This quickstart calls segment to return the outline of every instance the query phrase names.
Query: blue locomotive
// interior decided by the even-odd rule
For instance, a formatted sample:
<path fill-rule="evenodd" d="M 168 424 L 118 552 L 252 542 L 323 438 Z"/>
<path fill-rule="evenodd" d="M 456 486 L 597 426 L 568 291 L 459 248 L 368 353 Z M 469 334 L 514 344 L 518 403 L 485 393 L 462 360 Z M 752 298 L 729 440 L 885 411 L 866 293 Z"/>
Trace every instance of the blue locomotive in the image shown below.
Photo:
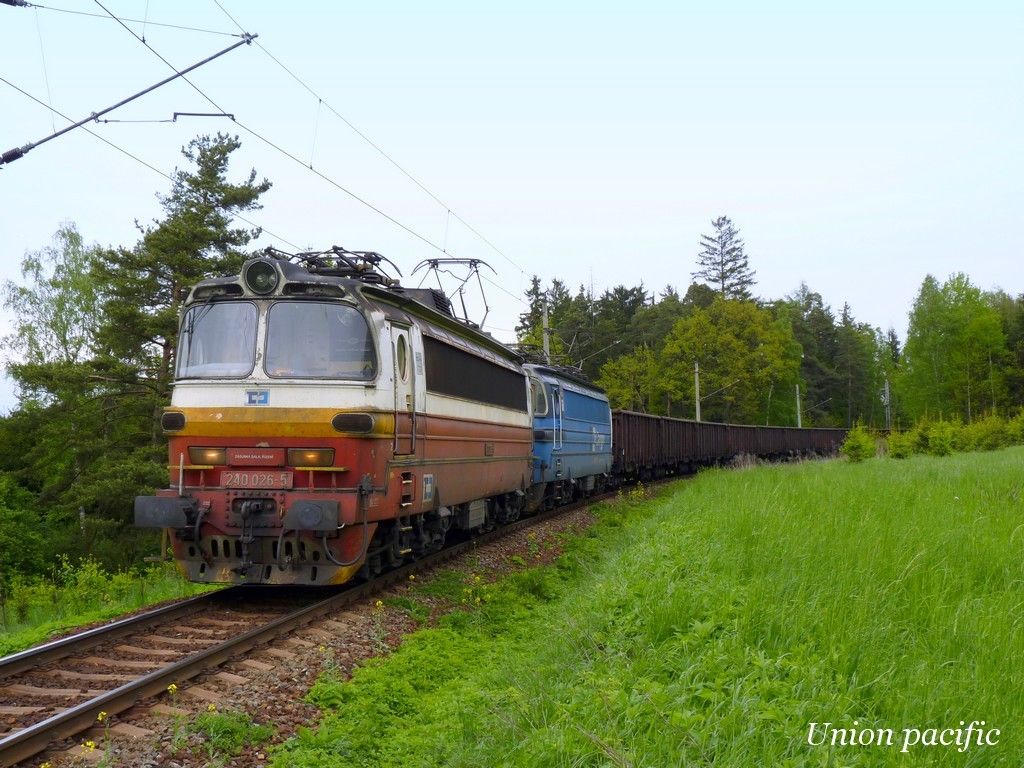
<path fill-rule="evenodd" d="M 534 435 L 532 485 L 527 503 L 527 509 L 549 508 L 602 490 L 607 482 L 612 465 L 612 433 L 611 412 L 607 396 L 574 369 L 548 365 L 526 364 L 525 369 L 529 377 L 532 405 Z"/>

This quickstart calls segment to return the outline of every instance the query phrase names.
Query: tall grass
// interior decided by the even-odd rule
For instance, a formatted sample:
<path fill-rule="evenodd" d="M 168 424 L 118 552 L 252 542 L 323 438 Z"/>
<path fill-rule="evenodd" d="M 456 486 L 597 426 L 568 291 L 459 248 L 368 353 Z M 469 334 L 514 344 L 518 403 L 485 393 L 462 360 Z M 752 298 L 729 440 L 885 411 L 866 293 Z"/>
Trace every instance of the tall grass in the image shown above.
<path fill-rule="evenodd" d="M 67 557 L 60 559 L 48 578 L 39 578 L 28 581 L 15 580 L 5 588 L 0 605 L 0 656 L 19 651 L 79 626 L 108 619 L 163 601 L 192 595 L 210 589 L 205 585 L 192 584 L 185 580 L 171 562 L 153 564 L 140 571 L 109 572 L 93 560 L 83 560 L 73 564 Z"/>
<path fill-rule="evenodd" d="M 822 462 L 705 473 L 648 503 L 612 505 L 603 511 L 601 525 L 573 545 L 557 566 L 505 580 L 479 612 L 455 615 L 440 628 L 416 634 L 394 655 L 358 671 L 351 682 L 323 678 L 311 696 L 327 709 L 323 722 L 278 752 L 276 765 L 630 766 L 1021 765 L 1024 757 L 1024 552 L 1024 448 L 991 453 L 846 463 Z M 982 720 L 1002 730 L 999 746 L 971 748 L 918 747 L 905 755 L 896 747 L 808 746 L 808 723 L 832 722 L 837 727 L 956 728 L 961 721 Z"/>

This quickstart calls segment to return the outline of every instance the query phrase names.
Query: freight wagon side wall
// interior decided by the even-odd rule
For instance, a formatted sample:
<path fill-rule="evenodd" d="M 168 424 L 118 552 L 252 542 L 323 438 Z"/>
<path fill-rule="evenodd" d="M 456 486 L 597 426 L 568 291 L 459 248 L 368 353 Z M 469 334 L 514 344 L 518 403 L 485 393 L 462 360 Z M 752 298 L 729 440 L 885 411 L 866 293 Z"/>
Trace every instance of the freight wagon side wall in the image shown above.
<path fill-rule="evenodd" d="M 770 459 L 812 453 L 827 455 L 835 453 L 845 438 L 847 430 L 722 424 L 671 418 L 613 409 L 613 472 L 625 477 L 657 475 L 667 472 L 691 470 L 698 467 L 727 461 L 741 453 Z"/>

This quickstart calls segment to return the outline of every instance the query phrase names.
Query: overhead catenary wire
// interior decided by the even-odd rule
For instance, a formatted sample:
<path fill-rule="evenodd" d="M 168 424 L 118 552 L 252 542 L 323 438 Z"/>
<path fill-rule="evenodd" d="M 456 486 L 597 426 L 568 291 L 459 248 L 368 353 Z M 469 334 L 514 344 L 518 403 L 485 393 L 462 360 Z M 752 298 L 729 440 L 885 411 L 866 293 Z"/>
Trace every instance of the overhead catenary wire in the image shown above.
<path fill-rule="evenodd" d="M 86 127 L 82 126 L 82 130 L 112 148 L 167 180 L 174 183 L 174 177 L 113 142 Z M 67 121 L 72 122 L 71 118 L 59 110 L 16 85 L 0 75 L 0 81 Z M 232 217 L 260 230 L 272 238 L 276 239 L 296 250 L 301 250 L 301 248 L 283 237 L 275 233 L 246 217 L 236 213 Z"/>
<path fill-rule="evenodd" d="M 525 306 L 529 307 L 530 305 L 523 299 L 487 277 L 481 275 L 482 279 Z"/>
<path fill-rule="evenodd" d="M 244 131 L 273 149 L 306 168 L 328 183 L 433 249 L 448 255 L 447 244 L 440 245 L 405 224 L 328 176 L 303 162 L 300 158 L 241 121 L 235 120 L 236 124 Z M 395 160 L 332 107 L 318 96 L 318 110 L 321 104 L 351 127 L 354 131 L 440 205 L 445 207 L 447 228 L 447 220 L 452 217 L 458 220 L 484 242 L 515 267 L 524 275 L 522 268 L 455 212 L 448 207 L 433 193 L 400 165 Z M 120 18 L 113 13 L 99 0 L 95 0 L 97 5 L 106 13 L 108 18 L 115 21 L 147 48 L 174 72 L 174 78 L 168 78 L 167 82 L 176 78 L 181 78 L 201 96 L 223 114 L 223 108 L 184 74 L 197 65 L 183 71 L 178 69 L 142 37 L 127 25 L 125 19 Z M 166 179 L 173 181 L 171 176 L 114 143 L 94 132 L 83 128 L 86 132 Z M 72 122 L 67 116 L 4 79 L 4 82 L 64 119 Z M 283 68 L 298 82 L 315 95 L 313 91 L 297 76 L 264 47 L 260 46 L 266 54 Z M 488 278 L 487 282 L 515 300 L 525 305 L 522 299 Z M 242 38 L 237 45 L 253 42 L 255 36 L 247 34 L 243 29 L 241 35 L 229 35 Z M 8 161 L 21 156 L 22 150 L 14 150 L 3 158 Z M 275 237 L 293 248 L 298 247 L 268 230 L 263 230 L 270 236 Z M 173 27 L 198 31 L 214 31 L 180 25 L 165 25 Z M 136 23 L 147 23 L 155 26 L 159 23 L 148 21 L 148 13 L 147 20 L 127 20 Z M 217 6 L 237 25 L 237 23 L 218 1 Z M 58 135 L 81 125 L 75 124 L 56 133 Z M 255 227 L 259 226 L 239 215 L 237 218 Z M 44 10 L 66 11 L 62 9 L 39 5 Z M 13 0 L 9 3 L 28 6 L 34 5 Z M 85 14 L 84 12 L 68 11 L 72 13 L 99 17 L 99 14 Z M 96 120 L 97 115 L 93 114 L 87 119 Z M 47 141 L 56 136 L 51 136 L 43 140 Z"/>
<path fill-rule="evenodd" d="M 439 205 L 446 210 L 449 216 L 456 219 L 472 233 L 514 267 L 522 276 L 526 276 L 526 271 L 516 262 L 455 211 L 437 195 L 391 156 L 380 146 L 337 110 L 292 70 L 258 41 L 255 45 L 261 50 L 297 83 L 383 157 L 407 178 Z M 247 31 L 227 10 L 219 0 L 212 0 L 216 5 L 244 35 Z"/>
<path fill-rule="evenodd" d="M 22 157 L 33 149 L 82 126 L 143 96 L 178 78 L 185 79 L 188 83 L 185 73 L 192 71 L 241 46 L 250 42 L 253 37 L 247 36 L 241 40 L 202 60 L 193 64 L 181 71 L 175 70 L 175 75 L 171 76 L 109 106 L 91 114 L 90 116 L 77 121 L 72 121 L 71 125 L 59 130 L 39 140 L 7 151 L 0 155 L 0 165 L 9 163 Z"/>
<path fill-rule="evenodd" d="M 190 26 L 156 22 L 147 19 L 141 20 L 121 17 L 125 22 L 157 27 L 239 38 L 241 34 Z M 26 2 L 23 6 L 73 15 L 89 17 L 108 21 L 113 20 L 108 15 L 55 7 Z M 148 15 L 148 3 L 147 5 L 147 17 Z"/>
<path fill-rule="evenodd" d="M 43 40 L 39 18 L 37 9 L 34 14 L 39 44 L 41 60 L 48 102 L 51 103 L 53 102 L 52 94 L 49 81 Z M 51 125 L 53 132 L 57 131 L 54 118 L 51 112 Z"/>
<path fill-rule="evenodd" d="M 266 145 L 285 156 L 384 218 L 433 249 L 445 253 L 442 247 L 330 177 L 307 164 L 296 155 L 261 134 L 236 118 L 235 123 L 243 130 Z M 177 68 L 109 10 L 98 0 L 93 1 L 114 19 L 127 31 L 156 56 L 167 66 L 176 72 L 178 76 L 219 111 L 226 112 L 222 107 L 186 76 L 178 72 Z M 251 41 L 255 36 L 245 33 L 244 41 Z"/>

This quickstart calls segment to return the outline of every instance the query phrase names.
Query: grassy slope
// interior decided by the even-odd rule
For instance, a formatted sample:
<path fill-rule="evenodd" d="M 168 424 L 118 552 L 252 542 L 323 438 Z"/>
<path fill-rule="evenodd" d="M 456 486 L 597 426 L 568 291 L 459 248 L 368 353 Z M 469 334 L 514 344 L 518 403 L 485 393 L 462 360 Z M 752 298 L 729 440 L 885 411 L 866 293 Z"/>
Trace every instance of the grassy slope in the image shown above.
<path fill-rule="evenodd" d="M 318 730 L 303 733 L 277 753 L 276 766 L 518 765 L 522 766 L 827 765 L 1020 765 L 1024 757 L 1024 579 L 1024 448 L 989 453 L 897 461 L 877 458 L 859 465 L 831 462 L 712 472 L 674 486 L 649 503 L 608 505 L 592 533 L 574 544 L 556 567 L 516 575 L 483 590 L 481 608 L 453 614 L 438 628 L 417 632 L 393 655 L 361 669 L 350 684 L 323 677 L 311 697 L 328 711 Z M 938 747 L 901 756 L 898 748 L 809 748 L 805 742 L 810 720 L 849 726 L 855 718 L 865 727 L 955 727 L 960 720 L 983 719 L 1003 730 L 1000 746 L 961 754 Z"/>

